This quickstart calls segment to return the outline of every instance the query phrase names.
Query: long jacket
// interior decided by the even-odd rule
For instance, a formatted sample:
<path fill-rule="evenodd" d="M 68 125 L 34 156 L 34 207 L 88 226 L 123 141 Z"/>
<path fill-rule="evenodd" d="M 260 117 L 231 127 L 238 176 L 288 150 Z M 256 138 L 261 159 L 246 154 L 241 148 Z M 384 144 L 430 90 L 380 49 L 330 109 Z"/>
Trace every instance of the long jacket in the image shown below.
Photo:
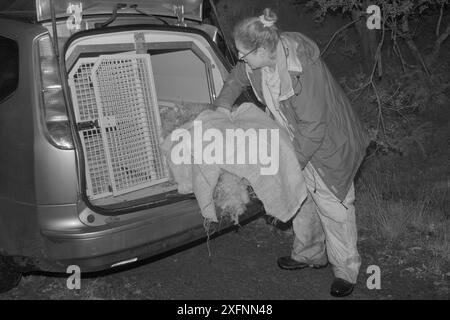
<path fill-rule="evenodd" d="M 312 40 L 297 32 L 286 32 L 281 34 L 282 40 L 291 44 L 290 48 L 295 48 L 294 52 L 288 52 L 288 54 L 296 54 L 301 66 L 301 71 L 289 71 L 294 91 L 294 95 L 286 100 L 280 102 L 280 108 L 294 131 L 293 143 L 298 160 L 302 168 L 310 161 L 330 190 L 343 202 L 352 184 L 356 173 L 364 157 L 369 140 L 345 93 L 333 77 L 324 62 L 320 57 L 320 50 Z M 243 62 L 238 62 L 231 72 L 214 104 L 219 107 L 230 108 L 246 87 L 251 86 L 259 100 L 263 103 L 262 80 L 262 69 L 249 70 Z"/>

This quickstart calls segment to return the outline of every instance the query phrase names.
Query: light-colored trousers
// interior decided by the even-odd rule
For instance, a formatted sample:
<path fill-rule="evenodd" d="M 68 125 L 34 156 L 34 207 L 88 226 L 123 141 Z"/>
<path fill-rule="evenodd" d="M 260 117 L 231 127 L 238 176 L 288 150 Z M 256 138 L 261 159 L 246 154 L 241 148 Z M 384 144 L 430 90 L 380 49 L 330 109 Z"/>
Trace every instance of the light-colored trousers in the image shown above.
<path fill-rule="evenodd" d="M 357 233 L 354 202 L 356 197 L 353 183 L 345 199 L 342 203 L 328 188 L 309 161 L 303 172 L 309 194 L 293 221 L 293 228 L 295 235 L 291 257 L 298 261 L 317 264 L 325 264 L 327 260 L 331 263 L 335 277 L 341 278 L 355 284 L 361 263 L 360 257 L 357 250 Z"/>

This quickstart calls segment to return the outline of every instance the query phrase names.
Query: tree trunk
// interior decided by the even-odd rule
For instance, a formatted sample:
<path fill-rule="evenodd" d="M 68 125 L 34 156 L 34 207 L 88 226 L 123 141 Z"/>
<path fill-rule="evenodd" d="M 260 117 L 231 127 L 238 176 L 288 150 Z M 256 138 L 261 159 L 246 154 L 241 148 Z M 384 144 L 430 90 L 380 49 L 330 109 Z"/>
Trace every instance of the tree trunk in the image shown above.
<path fill-rule="evenodd" d="M 430 73 L 429 72 L 428 67 L 425 62 L 422 55 L 416 45 L 412 37 L 409 26 L 408 15 L 404 15 L 402 18 L 402 30 L 405 35 L 405 40 L 407 45 L 411 51 L 416 60 L 420 63 L 425 72 L 428 77 L 430 77 Z"/>
<path fill-rule="evenodd" d="M 355 28 L 357 32 L 359 37 L 362 50 L 363 62 L 363 66 L 366 73 L 369 74 L 371 73 L 375 62 L 375 57 L 377 49 L 378 43 L 378 31 L 375 29 L 371 30 L 367 28 L 366 19 L 362 19 L 355 24 Z M 360 14 L 365 14 L 368 5 L 370 4 L 366 0 L 362 12 L 360 11 L 352 10 L 351 14 L 353 20 L 357 19 L 362 15 Z"/>

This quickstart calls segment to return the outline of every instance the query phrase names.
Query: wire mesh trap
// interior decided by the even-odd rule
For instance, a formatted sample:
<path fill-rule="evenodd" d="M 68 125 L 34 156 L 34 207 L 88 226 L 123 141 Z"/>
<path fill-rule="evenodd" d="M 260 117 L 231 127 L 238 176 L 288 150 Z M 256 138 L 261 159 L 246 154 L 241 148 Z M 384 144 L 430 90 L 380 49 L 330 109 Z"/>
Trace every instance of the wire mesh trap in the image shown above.
<path fill-rule="evenodd" d="M 76 119 L 86 160 L 87 194 L 92 200 L 113 195 L 119 195 L 167 181 L 168 177 L 168 169 L 159 147 L 162 138 L 161 123 L 149 54 L 128 54 L 126 55 L 104 55 L 93 58 L 83 58 L 79 59 L 69 75 L 69 80 Z"/>

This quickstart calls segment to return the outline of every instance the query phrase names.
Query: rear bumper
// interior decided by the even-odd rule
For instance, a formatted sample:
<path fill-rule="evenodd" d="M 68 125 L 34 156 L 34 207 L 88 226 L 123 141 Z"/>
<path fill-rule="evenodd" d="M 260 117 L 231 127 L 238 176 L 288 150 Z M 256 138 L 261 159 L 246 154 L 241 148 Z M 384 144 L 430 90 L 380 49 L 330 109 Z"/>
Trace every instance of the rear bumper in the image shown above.
<path fill-rule="evenodd" d="M 99 227 L 87 227 L 79 229 L 62 231 L 42 230 L 48 263 L 38 267 L 46 271 L 65 272 L 68 265 L 78 265 L 83 272 L 90 272 L 110 269 L 113 264 L 129 260 L 137 261 L 160 254 L 203 238 L 207 235 L 203 225 L 203 220 L 196 200 L 187 200 L 165 206 L 148 209 L 152 211 L 147 218 L 115 223 L 110 225 Z M 262 208 L 258 202 L 248 206 L 246 213 L 242 217 L 242 221 L 246 220 L 261 212 Z M 230 224 L 224 224 L 221 228 L 222 230 L 230 226 Z"/>

